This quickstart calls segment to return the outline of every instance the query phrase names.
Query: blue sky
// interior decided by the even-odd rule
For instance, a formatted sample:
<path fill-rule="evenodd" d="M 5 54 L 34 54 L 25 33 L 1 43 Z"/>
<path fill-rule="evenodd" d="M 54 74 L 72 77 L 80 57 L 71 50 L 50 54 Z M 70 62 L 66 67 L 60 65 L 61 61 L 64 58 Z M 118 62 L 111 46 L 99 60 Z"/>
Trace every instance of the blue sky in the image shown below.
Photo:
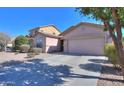
<path fill-rule="evenodd" d="M 33 8 L 29 7 L 27 8 L 0 8 L 0 32 L 4 32 L 8 33 L 11 37 L 15 37 L 19 35 L 24 35 L 28 34 L 28 30 L 29 30 L 35 27 L 42 26 L 46 25 L 53 24 L 59 29 L 63 32 L 66 29 L 71 26 L 76 24 L 80 22 L 86 22 L 99 23 L 92 19 L 90 19 L 84 16 L 81 17 L 76 11 L 75 13 L 75 8 L 44 8 Z"/>

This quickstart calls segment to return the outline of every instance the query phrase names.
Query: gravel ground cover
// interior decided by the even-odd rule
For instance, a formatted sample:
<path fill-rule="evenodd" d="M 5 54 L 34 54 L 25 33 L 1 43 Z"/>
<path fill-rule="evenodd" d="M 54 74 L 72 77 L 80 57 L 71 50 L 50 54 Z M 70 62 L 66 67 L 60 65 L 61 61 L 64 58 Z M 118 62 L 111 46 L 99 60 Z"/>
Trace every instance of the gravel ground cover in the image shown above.
<path fill-rule="evenodd" d="M 124 85 L 124 81 L 122 75 L 121 76 L 121 71 L 116 70 L 112 65 L 111 63 L 106 63 L 102 65 L 102 71 L 99 79 L 97 83 L 98 86 L 123 86 Z"/>

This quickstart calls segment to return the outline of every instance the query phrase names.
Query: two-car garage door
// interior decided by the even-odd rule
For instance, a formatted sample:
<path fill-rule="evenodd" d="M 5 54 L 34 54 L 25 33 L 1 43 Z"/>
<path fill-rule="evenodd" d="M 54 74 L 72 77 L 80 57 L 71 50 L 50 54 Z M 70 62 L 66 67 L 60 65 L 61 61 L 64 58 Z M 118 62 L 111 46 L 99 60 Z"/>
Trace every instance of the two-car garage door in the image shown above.
<path fill-rule="evenodd" d="M 66 45 L 68 46 L 64 47 L 68 49 L 65 49 L 65 52 L 73 53 L 78 54 L 95 55 L 103 55 L 104 53 L 104 38 L 97 38 L 95 39 L 75 39 L 67 40 L 67 44 Z"/>

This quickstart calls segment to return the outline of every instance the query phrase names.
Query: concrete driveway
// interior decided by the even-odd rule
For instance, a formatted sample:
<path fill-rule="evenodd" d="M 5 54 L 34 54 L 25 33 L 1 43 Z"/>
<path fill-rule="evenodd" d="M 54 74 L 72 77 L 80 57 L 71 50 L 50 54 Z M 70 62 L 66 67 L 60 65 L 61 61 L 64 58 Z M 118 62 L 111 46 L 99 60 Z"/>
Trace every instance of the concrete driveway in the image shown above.
<path fill-rule="evenodd" d="M 97 81 L 100 75 L 101 69 L 101 64 L 104 63 L 106 58 L 102 56 L 85 56 L 75 55 L 57 54 L 43 54 L 39 55 L 32 59 L 25 59 L 26 55 L 24 54 L 20 54 L 16 55 L 12 54 L 1 54 L 2 58 L 0 61 L 5 64 L 2 65 L 4 66 L 0 68 L 0 84 L 3 85 L 46 85 L 59 85 L 64 86 L 62 85 L 75 86 L 95 86 L 97 85 Z M 5 60 L 7 60 L 7 63 L 11 63 L 9 64 L 10 65 L 6 64 Z M 19 58 L 20 56 L 20 60 Z M 9 61 L 10 60 L 12 61 Z"/>
<path fill-rule="evenodd" d="M 73 55 L 57 54 L 48 54 L 46 55 L 40 55 L 36 57 L 38 58 L 42 58 L 44 61 L 43 62 L 53 66 L 64 65 L 68 66 L 70 69 L 70 75 L 69 75 L 66 77 L 61 77 L 63 81 L 64 80 L 63 84 L 59 84 L 61 85 L 78 86 L 95 86 L 97 85 L 97 81 L 100 75 L 102 66 L 100 65 L 102 64 L 106 61 L 106 57 L 102 56 L 89 56 Z"/>

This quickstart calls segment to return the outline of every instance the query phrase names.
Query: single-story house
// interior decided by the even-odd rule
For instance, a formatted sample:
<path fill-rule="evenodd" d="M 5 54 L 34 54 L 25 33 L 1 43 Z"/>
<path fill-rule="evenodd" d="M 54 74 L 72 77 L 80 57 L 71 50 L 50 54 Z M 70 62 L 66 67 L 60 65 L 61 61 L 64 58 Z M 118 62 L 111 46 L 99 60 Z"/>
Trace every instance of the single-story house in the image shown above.
<path fill-rule="evenodd" d="M 60 34 L 62 37 L 63 35 L 64 52 L 69 53 L 81 54 L 92 55 L 104 55 L 104 45 L 107 43 L 111 43 L 112 41 L 111 37 L 110 37 L 108 32 L 103 31 L 104 27 L 103 25 L 96 24 L 90 23 L 82 22 L 78 24 L 67 29 L 67 30 Z"/>
<path fill-rule="evenodd" d="M 32 45 L 32 47 L 37 47 L 42 48 L 43 52 L 49 52 L 62 51 L 66 53 L 80 54 L 93 55 L 104 55 L 104 45 L 107 43 L 111 43 L 112 41 L 111 37 L 110 37 L 108 32 L 104 32 L 103 29 L 104 29 L 103 25 L 96 24 L 84 22 L 82 22 L 78 24 L 69 28 L 63 32 L 60 31 L 53 25 L 46 26 L 35 28 L 31 30 L 30 29 L 30 34 Z"/>

